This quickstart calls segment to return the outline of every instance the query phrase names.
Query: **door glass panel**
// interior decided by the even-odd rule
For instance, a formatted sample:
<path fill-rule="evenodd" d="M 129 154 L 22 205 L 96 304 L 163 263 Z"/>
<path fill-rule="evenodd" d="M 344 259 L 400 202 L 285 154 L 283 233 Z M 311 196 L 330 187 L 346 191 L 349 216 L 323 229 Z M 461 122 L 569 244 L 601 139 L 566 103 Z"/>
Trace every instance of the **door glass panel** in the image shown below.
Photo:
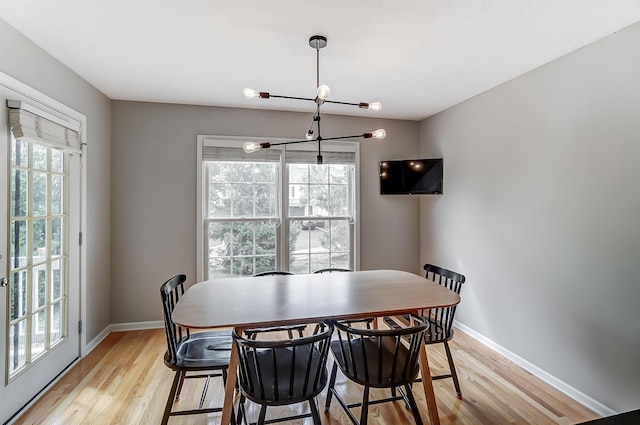
<path fill-rule="evenodd" d="M 22 320 L 15 323 L 10 327 L 9 350 L 9 372 L 12 373 L 22 368 L 26 363 L 27 354 L 26 333 L 26 320 Z"/>
<path fill-rule="evenodd" d="M 9 379 L 31 366 L 36 360 L 41 358 L 66 336 L 67 288 L 64 283 L 64 271 L 67 266 L 68 258 L 65 233 L 68 217 L 65 200 L 67 176 L 65 169 L 68 154 L 39 144 L 13 139 L 11 145 L 11 196 L 9 209 L 10 251 L 10 270 L 9 303 L 10 307 L 9 370 Z"/>
<path fill-rule="evenodd" d="M 36 358 L 42 354 L 45 350 L 46 327 L 46 310 L 41 310 L 36 313 L 32 324 L 34 328 L 31 333 L 32 337 L 31 344 L 31 358 L 32 360 Z"/>
<path fill-rule="evenodd" d="M 64 303 L 61 301 L 52 305 L 51 310 L 51 314 L 52 318 L 51 322 L 50 335 L 51 344 L 52 346 L 56 343 L 61 340 L 63 336 L 64 322 Z"/>

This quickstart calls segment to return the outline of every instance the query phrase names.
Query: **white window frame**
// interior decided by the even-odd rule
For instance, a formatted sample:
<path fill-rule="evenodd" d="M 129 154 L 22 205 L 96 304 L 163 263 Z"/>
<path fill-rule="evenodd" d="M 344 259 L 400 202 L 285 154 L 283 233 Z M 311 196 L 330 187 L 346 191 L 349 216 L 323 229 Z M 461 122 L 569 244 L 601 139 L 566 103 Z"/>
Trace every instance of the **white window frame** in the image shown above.
<path fill-rule="evenodd" d="M 197 135 L 197 154 L 196 187 L 197 192 L 196 219 L 196 280 L 201 282 L 205 277 L 204 268 L 206 264 L 204 255 L 205 237 L 204 227 L 206 214 L 204 202 L 207 188 L 203 181 L 203 148 L 207 146 L 241 148 L 245 142 L 283 142 L 291 139 L 275 139 L 231 136 Z M 354 213 L 355 222 L 353 226 L 354 231 L 353 254 L 354 269 L 358 271 L 360 264 L 360 172 L 360 166 L 359 143 L 351 141 L 331 142 L 332 141 L 322 142 L 323 150 L 338 152 L 353 152 L 355 156 L 355 175 L 354 184 L 355 188 Z M 282 198 L 282 224 L 287 218 L 289 193 L 288 182 L 288 170 L 283 154 L 280 161 L 281 178 L 279 179 L 280 191 Z M 286 268 L 289 261 L 288 256 L 284 255 L 287 251 L 287 246 L 289 237 L 288 226 L 285 226 L 277 248 L 277 258 L 281 258 Z M 310 142 L 292 145 L 296 150 L 317 151 L 317 143 Z M 286 149 L 286 145 L 270 149 Z"/>

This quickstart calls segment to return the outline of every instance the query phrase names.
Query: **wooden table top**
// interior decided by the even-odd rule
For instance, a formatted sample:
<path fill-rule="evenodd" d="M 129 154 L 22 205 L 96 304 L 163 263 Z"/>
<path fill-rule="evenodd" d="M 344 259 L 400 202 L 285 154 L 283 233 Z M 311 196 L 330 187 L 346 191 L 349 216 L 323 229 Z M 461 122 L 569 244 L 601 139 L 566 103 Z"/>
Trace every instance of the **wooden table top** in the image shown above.
<path fill-rule="evenodd" d="M 329 318 L 344 319 L 361 317 L 405 314 L 423 309 L 456 305 L 461 300 L 457 294 L 425 278 L 408 272 L 392 270 L 371 270 L 354 272 L 216 279 L 198 283 L 189 288 L 177 304 L 172 317 L 175 322 L 186 327 L 199 328 L 228 327 L 232 326 L 251 327 L 320 322 Z"/>

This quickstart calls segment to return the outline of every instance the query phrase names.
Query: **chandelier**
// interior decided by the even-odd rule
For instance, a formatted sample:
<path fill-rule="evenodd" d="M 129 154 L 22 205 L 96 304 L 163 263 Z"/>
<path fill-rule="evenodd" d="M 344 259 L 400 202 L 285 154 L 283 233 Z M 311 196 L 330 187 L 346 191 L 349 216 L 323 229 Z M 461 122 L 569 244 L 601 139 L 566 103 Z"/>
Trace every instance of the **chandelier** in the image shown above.
<path fill-rule="evenodd" d="M 355 106 L 362 109 L 368 109 L 374 111 L 380 111 L 382 106 L 379 102 L 368 103 L 362 102 L 357 103 L 327 100 L 330 93 L 330 88 L 324 84 L 320 85 L 319 70 L 319 50 L 327 46 L 327 38 L 320 35 L 315 35 L 309 38 L 309 45 L 316 50 L 316 94 L 315 98 L 311 98 L 277 95 L 267 92 L 263 92 L 247 88 L 243 90 L 244 97 L 248 99 L 265 99 L 274 98 L 289 99 L 311 101 L 316 104 L 316 111 L 313 117 L 310 128 L 306 134 L 304 140 L 300 140 L 277 142 L 246 142 L 243 147 L 244 151 L 248 153 L 274 146 L 310 142 L 317 142 L 318 153 L 317 158 L 317 164 L 322 164 L 323 160 L 321 152 L 321 143 L 322 141 L 364 138 L 384 139 L 386 135 L 385 129 L 379 129 L 371 132 L 345 136 L 323 138 L 321 135 L 320 123 L 321 125 L 321 115 L 320 110 L 322 105 L 326 103 Z"/>

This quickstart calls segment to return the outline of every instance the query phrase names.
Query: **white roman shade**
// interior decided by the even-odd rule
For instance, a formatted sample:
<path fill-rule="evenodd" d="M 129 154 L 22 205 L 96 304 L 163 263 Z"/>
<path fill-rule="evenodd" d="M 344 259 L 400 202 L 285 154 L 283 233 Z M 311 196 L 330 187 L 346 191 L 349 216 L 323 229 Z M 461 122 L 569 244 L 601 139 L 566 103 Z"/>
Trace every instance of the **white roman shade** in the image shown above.
<path fill-rule="evenodd" d="M 315 164 L 317 160 L 317 150 L 296 150 L 293 148 L 288 148 L 286 151 L 286 162 L 292 164 Z M 350 152 L 346 151 L 340 152 L 322 149 L 321 154 L 323 158 L 323 164 L 353 164 L 355 161 L 355 152 Z"/>
<path fill-rule="evenodd" d="M 25 139 L 35 141 L 49 146 L 53 148 L 62 149 L 74 153 L 81 153 L 81 145 L 79 132 L 80 128 L 80 124 L 72 121 L 68 122 L 38 109 L 21 101 L 11 100 L 7 100 L 7 104 L 9 111 L 9 123 L 12 133 L 16 139 Z"/>
<path fill-rule="evenodd" d="M 264 149 L 251 153 L 247 153 L 240 147 L 237 148 L 205 145 L 203 145 L 202 158 L 205 161 L 236 161 L 259 162 L 263 161 L 274 162 L 279 162 L 281 153 L 279 149 Z"/>

